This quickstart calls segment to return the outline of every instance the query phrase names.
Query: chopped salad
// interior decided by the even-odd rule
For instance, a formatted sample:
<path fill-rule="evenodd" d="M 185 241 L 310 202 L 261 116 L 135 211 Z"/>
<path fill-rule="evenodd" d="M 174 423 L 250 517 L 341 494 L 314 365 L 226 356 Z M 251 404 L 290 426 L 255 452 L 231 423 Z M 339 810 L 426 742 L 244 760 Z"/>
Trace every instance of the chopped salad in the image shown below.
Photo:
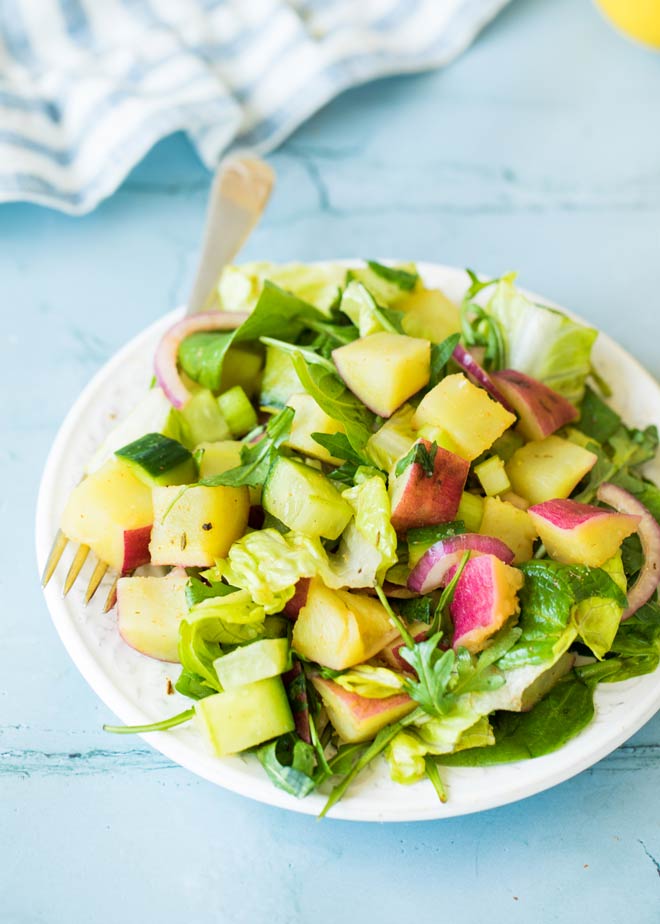
<path fill-rule="evenodd" d="M 145 656 L 181 664 L 175 689 L 191 701 L 190 708 L 153 725 L 108 730 L 152 732 L 193 720 L 212 752 L 220 757 L 250 751 L 276 786 L 300 798 L 322 787 L 329 810 L 370 762 L 384 757 L 393 781 L 407 785 L 428 778 L 444 802 L 443 767 L 491 765 L 534 758 L 559 749 L 593 720 L 595 687 L 654 671 L 660 659 L 659 554 L 660 491 L 639 468 L 657 453 L 658 430 L 630 428 L 607 403 L 608 388 L 591 364 L 597 331 L 523 295 L 511 275 L 482 282 L 471 272 L 461 305 L 423 283 L 414 265 L 387 266 L 370 261 L 365 266 L 252 264 L 226 268 L 218 282 L 214 309 L 176 323 L 157 346 L 153 387 L 101 445 L 63 511 L 62 530 L 122 575 L 117 583 L 117 622 L 123 641 Z"/>

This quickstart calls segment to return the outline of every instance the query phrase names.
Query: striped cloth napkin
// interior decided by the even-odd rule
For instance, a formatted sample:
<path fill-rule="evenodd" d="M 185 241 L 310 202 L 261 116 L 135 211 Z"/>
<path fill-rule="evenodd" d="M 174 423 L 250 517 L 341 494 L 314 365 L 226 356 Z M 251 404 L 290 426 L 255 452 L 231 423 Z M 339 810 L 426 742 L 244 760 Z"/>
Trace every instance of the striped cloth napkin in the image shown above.
<path fill-rule="evenodd" d="M 184 130 L 208 168 L 214 168 L 229 146 L 269 151 L 340 91 L 373 78 L 441 66 L 460 53 L 508 0 L 0 0 L 0 201 L 27 200 L 75 214 L 87 212 L 115 190 L 129 171 L 161 137 Z"/>

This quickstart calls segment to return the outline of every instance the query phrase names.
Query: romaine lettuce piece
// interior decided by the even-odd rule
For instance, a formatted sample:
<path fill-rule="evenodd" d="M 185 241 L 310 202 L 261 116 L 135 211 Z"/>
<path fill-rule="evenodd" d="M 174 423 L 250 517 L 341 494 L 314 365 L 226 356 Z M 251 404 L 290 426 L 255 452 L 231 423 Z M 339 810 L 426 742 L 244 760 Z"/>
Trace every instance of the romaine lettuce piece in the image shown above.
<path fill-rule="evenodd" d="M 254 262 L 236 266 L 226 267 L 219 279 L 217 290 L 221 309 L 226 311 L 251 312 L 255 306 L 262 290 L 264 281 L 269 280 L 326 313 L 337 303 L 346 277 L 346 267 L 334 264 L 317 264 L 309 265 L 294 263 L 281 265 L 265 262 Z"/>
<path fill-rule="evenodd" d="M 610 598 L 594 597 L 579 602 L 572 610 L 572 621 L 581 639 L 600 661 L 611 648 L 619 626 L 624 608 L 620 603 Z M 623 566 L 621 551 L 601 566 L 625 595 L 627 582 Z"/>
<path fill-rule="evenodd" d="M 505 339 L 506 349 L 505 367 L 511 368 L 540 380 L 575 404 L 583 398 L 586 378 L 591 371 L 591 350 L 598 335 L 597 330 L 575 322 L 559 311 L 533 303 L 516 288 L 513 275 L 507 275 L 499 281 L 485 310 L 498 321 Z"/>
<path fill-rule="evenodd" d="M 356 588 L 372 586 L 382 581 L 387 571 L 397 560 L 397 536 L 391 524 L 391 505 L 384 479 L 377 475 L 368 478 L 355 486 L 342 492 L 342 497 L 350 503 L 354 510 L 355 515 L 344 531 L 338 551 L 331 559 L 334 579 L 340 583 L 333 585 Z"/>

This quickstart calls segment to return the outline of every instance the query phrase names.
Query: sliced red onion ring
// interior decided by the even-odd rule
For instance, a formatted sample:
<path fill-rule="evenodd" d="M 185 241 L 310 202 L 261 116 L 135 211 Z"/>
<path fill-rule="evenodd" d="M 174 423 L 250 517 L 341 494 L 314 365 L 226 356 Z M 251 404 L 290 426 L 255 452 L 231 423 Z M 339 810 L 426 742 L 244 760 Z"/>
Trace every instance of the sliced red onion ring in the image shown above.
<path fill-rule="evenodd" d="M 490 536 L 468 533 L 438 541 L 426 551 L 409 576 L 408 587 L 420 594 L 424 594 L 441 586 L 448 581 L 448 574 L 460 561 L 466 551 L 477 554 L 492 554 L 507 564 L 511 564 L 514 558 L 514 552 L 500 540 Z"/>
<path fill-rule="evenodd" d="M 490 376 L 467 350 L 462 345 L 458 344 L 453 352 L 453 359 L 465 372 L 474 384 L 484 388 L 490 395 L 512 413 L 515 413 L 511 406 Z"/>
<path fill-rule="evenodd" d="M 219 330 L 233 330 L 240 326 L 247 318 L 247 314 L 214 311 L 197 314 L 183 319 L 167 331 L 162 338 L 155 353 L 155 373 L 157 381 L 170 402 L 175 408 L 180 409 L 187 403 L 191 396 L 180 376 L 177 366 L 179 346 L 186 337 L 195 332 Z"/>
<path fill-rule="evenodd" d="M 602 483 L 596 492 L 598 499 L 621 513 L 634 515 L 641 518 L 637 530 L 641 543 L 644 556 L 644 565 L 635 584 L 628 591 L 628 606 L 621 617 L 622 621 L 628 618 L 650 599 L 660 582 L 660 527 L 650 512 L 640 501 L 627 491 L 611 483 Z"/>

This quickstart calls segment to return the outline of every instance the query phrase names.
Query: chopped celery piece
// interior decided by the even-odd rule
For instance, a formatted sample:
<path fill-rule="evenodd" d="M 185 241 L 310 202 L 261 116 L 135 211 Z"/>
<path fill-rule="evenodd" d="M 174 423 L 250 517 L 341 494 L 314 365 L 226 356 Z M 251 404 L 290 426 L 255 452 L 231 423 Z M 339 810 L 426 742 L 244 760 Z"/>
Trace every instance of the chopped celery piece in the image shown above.
<path fill-rule="evenodd" d="M 511 485 L 505 469 L 503 460 L 498 455 L 494 455 L 475 466 L 474 471 L 478 478 L 487 496 L 495 496 L 510 490 Z"/>
<path fill-rule="evenodd" d="M 238 437 L 245 435 L 257 426 L 257 415 L 247 395 L 241 386 L 236 385 L 219 396 L 217 400 L 222 414 L 233 436 Z"/>
<path fill-rule="evenodd" d="M 477 495 L 472 494 L 468 492 L 463 492 L 455 519 L 463 521 L 468 532 L 478 532 L 483 515 L 484 499 Z"/>
<path fill-rule="evenodd" d="M 196 392 L 187 404 L 179 413 L 182 424 L 183 442 L 189 449 L 193 449 L 203 442 L 214 442 L 231 438 L 231 432 L 214 395 L 208 389 L 203 389 Z"/>

